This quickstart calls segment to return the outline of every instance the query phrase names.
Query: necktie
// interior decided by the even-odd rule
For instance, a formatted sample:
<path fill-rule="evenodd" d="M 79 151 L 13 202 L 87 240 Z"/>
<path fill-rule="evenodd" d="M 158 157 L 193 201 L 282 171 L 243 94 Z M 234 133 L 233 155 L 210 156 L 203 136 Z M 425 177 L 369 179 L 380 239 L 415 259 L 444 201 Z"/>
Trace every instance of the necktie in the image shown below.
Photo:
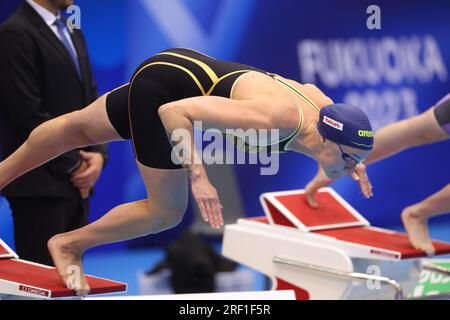
<path fill-rule="evenodd" d="M 54 23 L 57 27 L 58 32 L 60 36 L 62 42 L 65 47 L 69 53 L 74 63 L 77 70 L 77 74 L 81 80 L 81 75 L 79 63 L 75 52 L 68 40 L 64 31 L 70 32 L 69 31 L 65 23 L 59 17 Z"/>

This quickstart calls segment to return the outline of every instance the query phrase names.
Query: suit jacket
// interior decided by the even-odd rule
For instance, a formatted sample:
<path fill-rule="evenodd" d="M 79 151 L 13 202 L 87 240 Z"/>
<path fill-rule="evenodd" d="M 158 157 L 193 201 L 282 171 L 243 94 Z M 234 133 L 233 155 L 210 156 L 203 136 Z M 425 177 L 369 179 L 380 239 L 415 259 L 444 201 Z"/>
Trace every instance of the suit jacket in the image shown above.
<path fill-rule="evenodd" d="M 85 107 L 97 98 L 97 87 L 92 72 L 84 39 L 80 30 L 74 30 L 71 37 L 77 52 L 81 71 L 82 79 L 78 77 L 75 65 L 66 48 L 41 17 L 29 4 L 23 2 L 21 6 L 0 28 L 0 152 L 2 159 L 10 155 L 27 139 L 32 130 L 44 122 L 56 117 Z M 5 196 L 18 197 L 48 196 L 65 197 L 79 196 L 78 190 L 71 184 L 69 171 L 80 161 L 79 150 L 74 150 L 59 157 L 17 179 L 2 191 Z M 100 152 L 107 158 L 107 144 L 84 149 L 87 151 Z"/>

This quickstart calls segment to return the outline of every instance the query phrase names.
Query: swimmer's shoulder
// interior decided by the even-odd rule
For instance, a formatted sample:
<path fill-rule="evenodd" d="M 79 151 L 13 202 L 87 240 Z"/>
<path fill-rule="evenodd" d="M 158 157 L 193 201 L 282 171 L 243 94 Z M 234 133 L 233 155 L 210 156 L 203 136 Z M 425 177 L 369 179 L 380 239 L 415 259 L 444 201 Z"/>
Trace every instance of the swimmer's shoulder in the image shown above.
<path fill-rule="evenodd" d="M 320 109 L 328 105 L 333 104 L 334 104 L 333 100 L 329 97 L 321 90 L 315 85 L 310 83 L 307 83 L 303 84 L 293 80 L 289 79 L 288 78 L 289 83 L 293 86 L 298 90 L 304 94 L 316 104 Z"/>

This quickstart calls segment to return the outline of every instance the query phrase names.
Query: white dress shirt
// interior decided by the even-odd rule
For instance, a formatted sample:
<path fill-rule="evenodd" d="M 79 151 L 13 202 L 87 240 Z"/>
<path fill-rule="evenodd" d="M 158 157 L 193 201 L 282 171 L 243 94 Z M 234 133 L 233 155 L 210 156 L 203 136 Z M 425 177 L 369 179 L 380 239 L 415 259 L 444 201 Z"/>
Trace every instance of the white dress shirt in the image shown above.
<path fill-rule="evenodd" d="M 62 41 L 61 37 L 60 36 L 56 25 L 54 24 L 57 19 L 61 17 L 59 12 L 56 16 L 51 12 L 45 8 L 38 4 L 32 0 L 26 0 L 29 5 L 40 15 L 48 26 L 50 28 L 60 41 Z M 76 56 L 77 56 L 77 51 L 76 51 L 71 38 L 70 35 L 69 30 L 68 28 L 63 31 L 72 49 Z"/>

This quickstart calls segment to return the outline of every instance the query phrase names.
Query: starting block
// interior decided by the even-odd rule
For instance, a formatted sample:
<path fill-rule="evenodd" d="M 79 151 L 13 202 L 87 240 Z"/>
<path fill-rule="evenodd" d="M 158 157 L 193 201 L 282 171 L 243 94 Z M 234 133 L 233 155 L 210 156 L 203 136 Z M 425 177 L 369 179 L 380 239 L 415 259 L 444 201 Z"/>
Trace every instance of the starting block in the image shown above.
<path fill-rule="evenodd" d="M 0 300 L 25 299 L 52 299 L 63 298 L 67 299 L 74 298 L 78 298 L 73 290 L 66 288 L 62 282 L 55 268 L 18 259 L 18 257 L 0 238 Z M 90 295 L 94 295 L 112 293 L 126 292 L 127 286 L 125 283 L 118 282 L 91 276 L 87 276 L 88 282 L 91 288 Z"/>
<path fill-rule="evenodd" d="M 450 272 L 450 270 L 440 267 L 433 268 L 432 260 L 426 259 L 425 253 L 412 247 L 406 234 L 386 229 L 371 227 L 369 222 L 343 199 L 332 188 L 322 188 L 316 197 L 320 205 L 314 209 L 307 204 L 304 190 L 300 190 L 266 193 L 261 195 L 260 200 L 266 215 L 262 217 L 239 219 L 236 224 L 226 225 L 222 250 L 223 255 L 240 263 L 247 265 L 268 276 L 272 281 L 272 290 L 282 290 L 291 289 L 295 291 L 297 299 L 379 299 L 430 298 L 413 294 L 424 268 L 442 273 Z M 433 241 L 437 255 L 450 254 L 450 243 Z M 450 288 L 448 292 L 440 292 L 439 297 L 450 296 Z"/>
<path fill-rule="evenodd" d="M 0 259 L 12 259 L 10 258 L 18 259 L 18 257 L 16 253 L 12 250 L 7 245 L 1 238 L 0 240 Z"/>

